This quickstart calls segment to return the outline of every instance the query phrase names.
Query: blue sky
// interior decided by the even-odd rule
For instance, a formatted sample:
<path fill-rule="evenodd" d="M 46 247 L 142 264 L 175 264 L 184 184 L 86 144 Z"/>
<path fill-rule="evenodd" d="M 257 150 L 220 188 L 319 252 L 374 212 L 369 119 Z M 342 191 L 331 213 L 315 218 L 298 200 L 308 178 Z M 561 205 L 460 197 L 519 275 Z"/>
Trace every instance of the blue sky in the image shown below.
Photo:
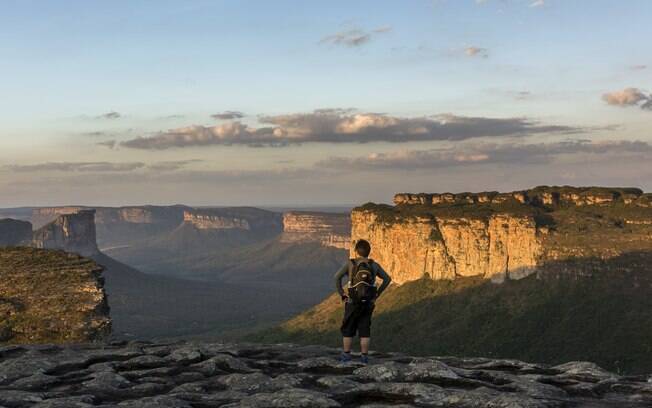
<path fill-rule="evenodd" d="M 390 200 L 392 192 L 526 188 L 533 184 L 628 184 L 650 189 L 650 129 L 651 27 L 652 5 L 649 1 L 563 0 L 293 1 L 5 1 L 0 1 L 0 194 L 0 205 L 120 204 L 185 202 L 189 204 L 335 204 Z M 211 115 L 228 111 L 243 113 L 229 119 L 214 119 Z M 350 180 L 364 180 L 363 187 Z"/>

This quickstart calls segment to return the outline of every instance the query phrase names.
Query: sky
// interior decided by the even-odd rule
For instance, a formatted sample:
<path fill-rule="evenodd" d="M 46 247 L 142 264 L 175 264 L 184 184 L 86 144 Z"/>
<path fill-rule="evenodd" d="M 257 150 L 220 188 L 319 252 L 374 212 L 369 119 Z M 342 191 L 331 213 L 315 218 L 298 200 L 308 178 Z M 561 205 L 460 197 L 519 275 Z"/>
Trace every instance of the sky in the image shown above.
<path fill-rule="evenodd" d="M 126 205 L 153 204 L 295 206 L 360 204 L 368 201 L 390 202 L 396 192 L 509 191 L 543 185 L 635 186 L 652 191 L 652 25 L 652 3 L 648 0 L 376 0 L 316 1 L 295 0 L 63 1 L 0 0 L 0 207 L 64 205 Z"/>

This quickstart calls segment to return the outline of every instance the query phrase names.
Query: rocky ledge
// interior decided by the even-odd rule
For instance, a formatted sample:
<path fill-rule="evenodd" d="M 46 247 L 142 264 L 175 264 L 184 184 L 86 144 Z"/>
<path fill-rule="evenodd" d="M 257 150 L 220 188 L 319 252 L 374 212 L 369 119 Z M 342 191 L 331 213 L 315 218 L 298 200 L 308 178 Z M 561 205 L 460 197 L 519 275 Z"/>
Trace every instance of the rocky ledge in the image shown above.
<path fill-rule="evenodd" d="M 370 365 L 337 363 L 338 351 L 320 346 L 266 345 L 237 345 L 218 343 L 176 343 L 172 344 L 131 342 L 101 346 L 6 346 L 0 348 L 0 406 L 5 407 L 206 407 L 421 407 L 594 407 L 643 407 L 652 405 L 652 384 L 647 376 L 625 377 L 608 372 L 591 363 L 575 362 L 551 367 L 512 360 L 444 357 L 414 358 L 399 354 L 373 354 Z"/>

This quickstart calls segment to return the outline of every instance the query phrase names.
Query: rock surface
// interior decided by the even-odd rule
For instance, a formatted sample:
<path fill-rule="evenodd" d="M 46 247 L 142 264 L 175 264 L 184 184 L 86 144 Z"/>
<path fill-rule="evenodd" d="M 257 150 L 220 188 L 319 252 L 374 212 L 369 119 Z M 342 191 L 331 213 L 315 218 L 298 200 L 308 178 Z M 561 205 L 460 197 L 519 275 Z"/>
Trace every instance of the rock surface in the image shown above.
<path fill-rule="evenodd" d="M 282 242 L 318 242 L 325 246 L 349 250 L 351 239 L 351 217 L 347 214 L 342 214 L 318 212 L 297 211 L 283 213 L 283 234 L 281 238 Z"/>
<path fill-rule="evenodd" d="M 199 209 L 186 210 L 184 213 L 184 223 L 192 225 L 199 229 L 206 230 L 227 230 L 231 229 L 251 231 L 276 232 L 280 233 L 282 227 L 280 214 L 273 212 L 255 208 L 243 207 L 235 207 L 231 208 Z"/>
<path fill-rule="evenodd" d="M 72 342 L 101 340 L 110 333 L 111 324 L 103 280 L 101 276 L 102 268 L 92 261 L 73 254 L 57 251 L 28 248 L 0 249 L 0 342 Z M 0 350 L 0 362 L 5 356 Z"/>
<path fill-rule="evenodd" d="M 32 245 L 37 248 L 50 249 L 60 249 L 85 256 L 92 256 L 98 254 L 99 250 L 97 246 L 95 219 L 95 210 L 81 210 L 75 213 L 59 215 L 57 219 L 34 232 Z"/>
<path fill-rule="evenodd" d="M 352 213 L 352 241 L 367 239 L 372 243 L 372 257 L 392 273 L 395 282 L 399 284 L 425 277 L 433 279 L 454 279 L 459 277 L 480 276 L 499 282 L 509 279 L 519 279 L 535 273 L 582 273 L 599 271 L 594 262 L 584 262 L 589 258 L 600 261 L 611 259 L 626 253 L 652 252 L 652 209 L 649 205 L 649 195 L 637 189 L 582 188 L 562 187 L 539 187 L 531 190 L 508 193 L 416 194 L 397 194 L 394 200 L 396 207 L 370 204 L 354 209 Z"/>
<path fill-rule="evenodd" d="M 501 407 L 508 408 L 581 407 L 644 407 L 652 405 L 652 386 L 646 377 L 623 377 L 605 371 L 590 363 L 577 362 L 551 367 L 511 360 L 494 360 L 482 358 L 413 358 L 398 354 L 372 354 L 370 365 L 364 366 L 356 362 L 342 364 L 337 361 L 338 350 L 316 346 L 267 345 L 208 343 L 154 343 L 132 342 L 100 346 L 12 346 L 0 348 L 0 406 L 13 408 L 32 407 L 303 407 L 448 407 L 467 408 Z"/>

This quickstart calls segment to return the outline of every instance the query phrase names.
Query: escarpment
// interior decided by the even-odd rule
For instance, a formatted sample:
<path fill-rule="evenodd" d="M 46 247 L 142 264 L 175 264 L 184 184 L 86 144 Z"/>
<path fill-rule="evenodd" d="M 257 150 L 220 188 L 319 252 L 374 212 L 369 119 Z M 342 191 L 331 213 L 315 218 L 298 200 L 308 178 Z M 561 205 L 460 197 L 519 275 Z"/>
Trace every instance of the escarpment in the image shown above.
<path fill-rule="evenodd" d="M 233 208 L 191 209 L 184 211 L 184 223 L 191 225 L 198 229 L 205 230 L 240 230 L 257 232 L 276 233 L 280 233 L 282 226 L 282 222 L 280 214 L 273 212 L 255 208 L 243 207 L 235 207 Z"/>
<path fill-rule="evenodd" d="M 33 235 L 32 245 L 37 248 L 50 249 L 61 249 L 65 251 L 79 254 L 85 256 L 91 256 L 95 255 L 99 252 L 96 241 L 95 214 L 95 210 L 81 210 L 75 213 L 60 215 L 56 220 L 35 231 Z"/>
<path fill-rule="evenodd" d="M 80 342 L 100 340 L 110 334 L 111 324 L 101 267 L 91 260 L 72 254 L 59 251 L 23 247 L 0 249 L 0 330 L 0 342 L 32 343 L 57 342 Z"/>
<path fill-rule="evenodd" d="M 397 194 L 394 199 L 395 206 L 368 204 L 352 211 L 352 240 L 369 239 L 373 248 L 372 257 L 391 270 L 397 284 L 427 277 L 434 279 L 454 279 L 458 277 L 480 276 L 494 280 L 519 279 L 534 273 L 567 273 L 581 274 L 594 273 L 603 269 L 601 261 L 629 254 L 652 251 L 652 208 L 649 195 L 632 188 L 607 188 L 539 187 L 530 190 L 507 193 L 492 192 L 452 194 Z"/>
<path fill-rule="evenodd" d="M 37 208 L 32 211 L 32 222 L 37 229 L 53 221 L 61 215 L 66 215 L 78 213 L 79 211 L 92 209 L 96 211 L 95 221 L 98 226 L 122 224 L 155 224 L 176 226 L 183 221 L 183 213 L 188 207 L 179 205 L 171 206 L 146 206 L 110 207 L 90 207 L 74 206 L 52 207 Z"/>
<path fill-rule="evenodd" d="M 351 220 L 348 214 L 340 214 L 316 212 L 298 211 L 283 213 L 283 234 L 281 238 L 282 242 L 318 242 L 325 246 L 333 247 L 343 249 L 348 249 L 350 245 Z"/>

